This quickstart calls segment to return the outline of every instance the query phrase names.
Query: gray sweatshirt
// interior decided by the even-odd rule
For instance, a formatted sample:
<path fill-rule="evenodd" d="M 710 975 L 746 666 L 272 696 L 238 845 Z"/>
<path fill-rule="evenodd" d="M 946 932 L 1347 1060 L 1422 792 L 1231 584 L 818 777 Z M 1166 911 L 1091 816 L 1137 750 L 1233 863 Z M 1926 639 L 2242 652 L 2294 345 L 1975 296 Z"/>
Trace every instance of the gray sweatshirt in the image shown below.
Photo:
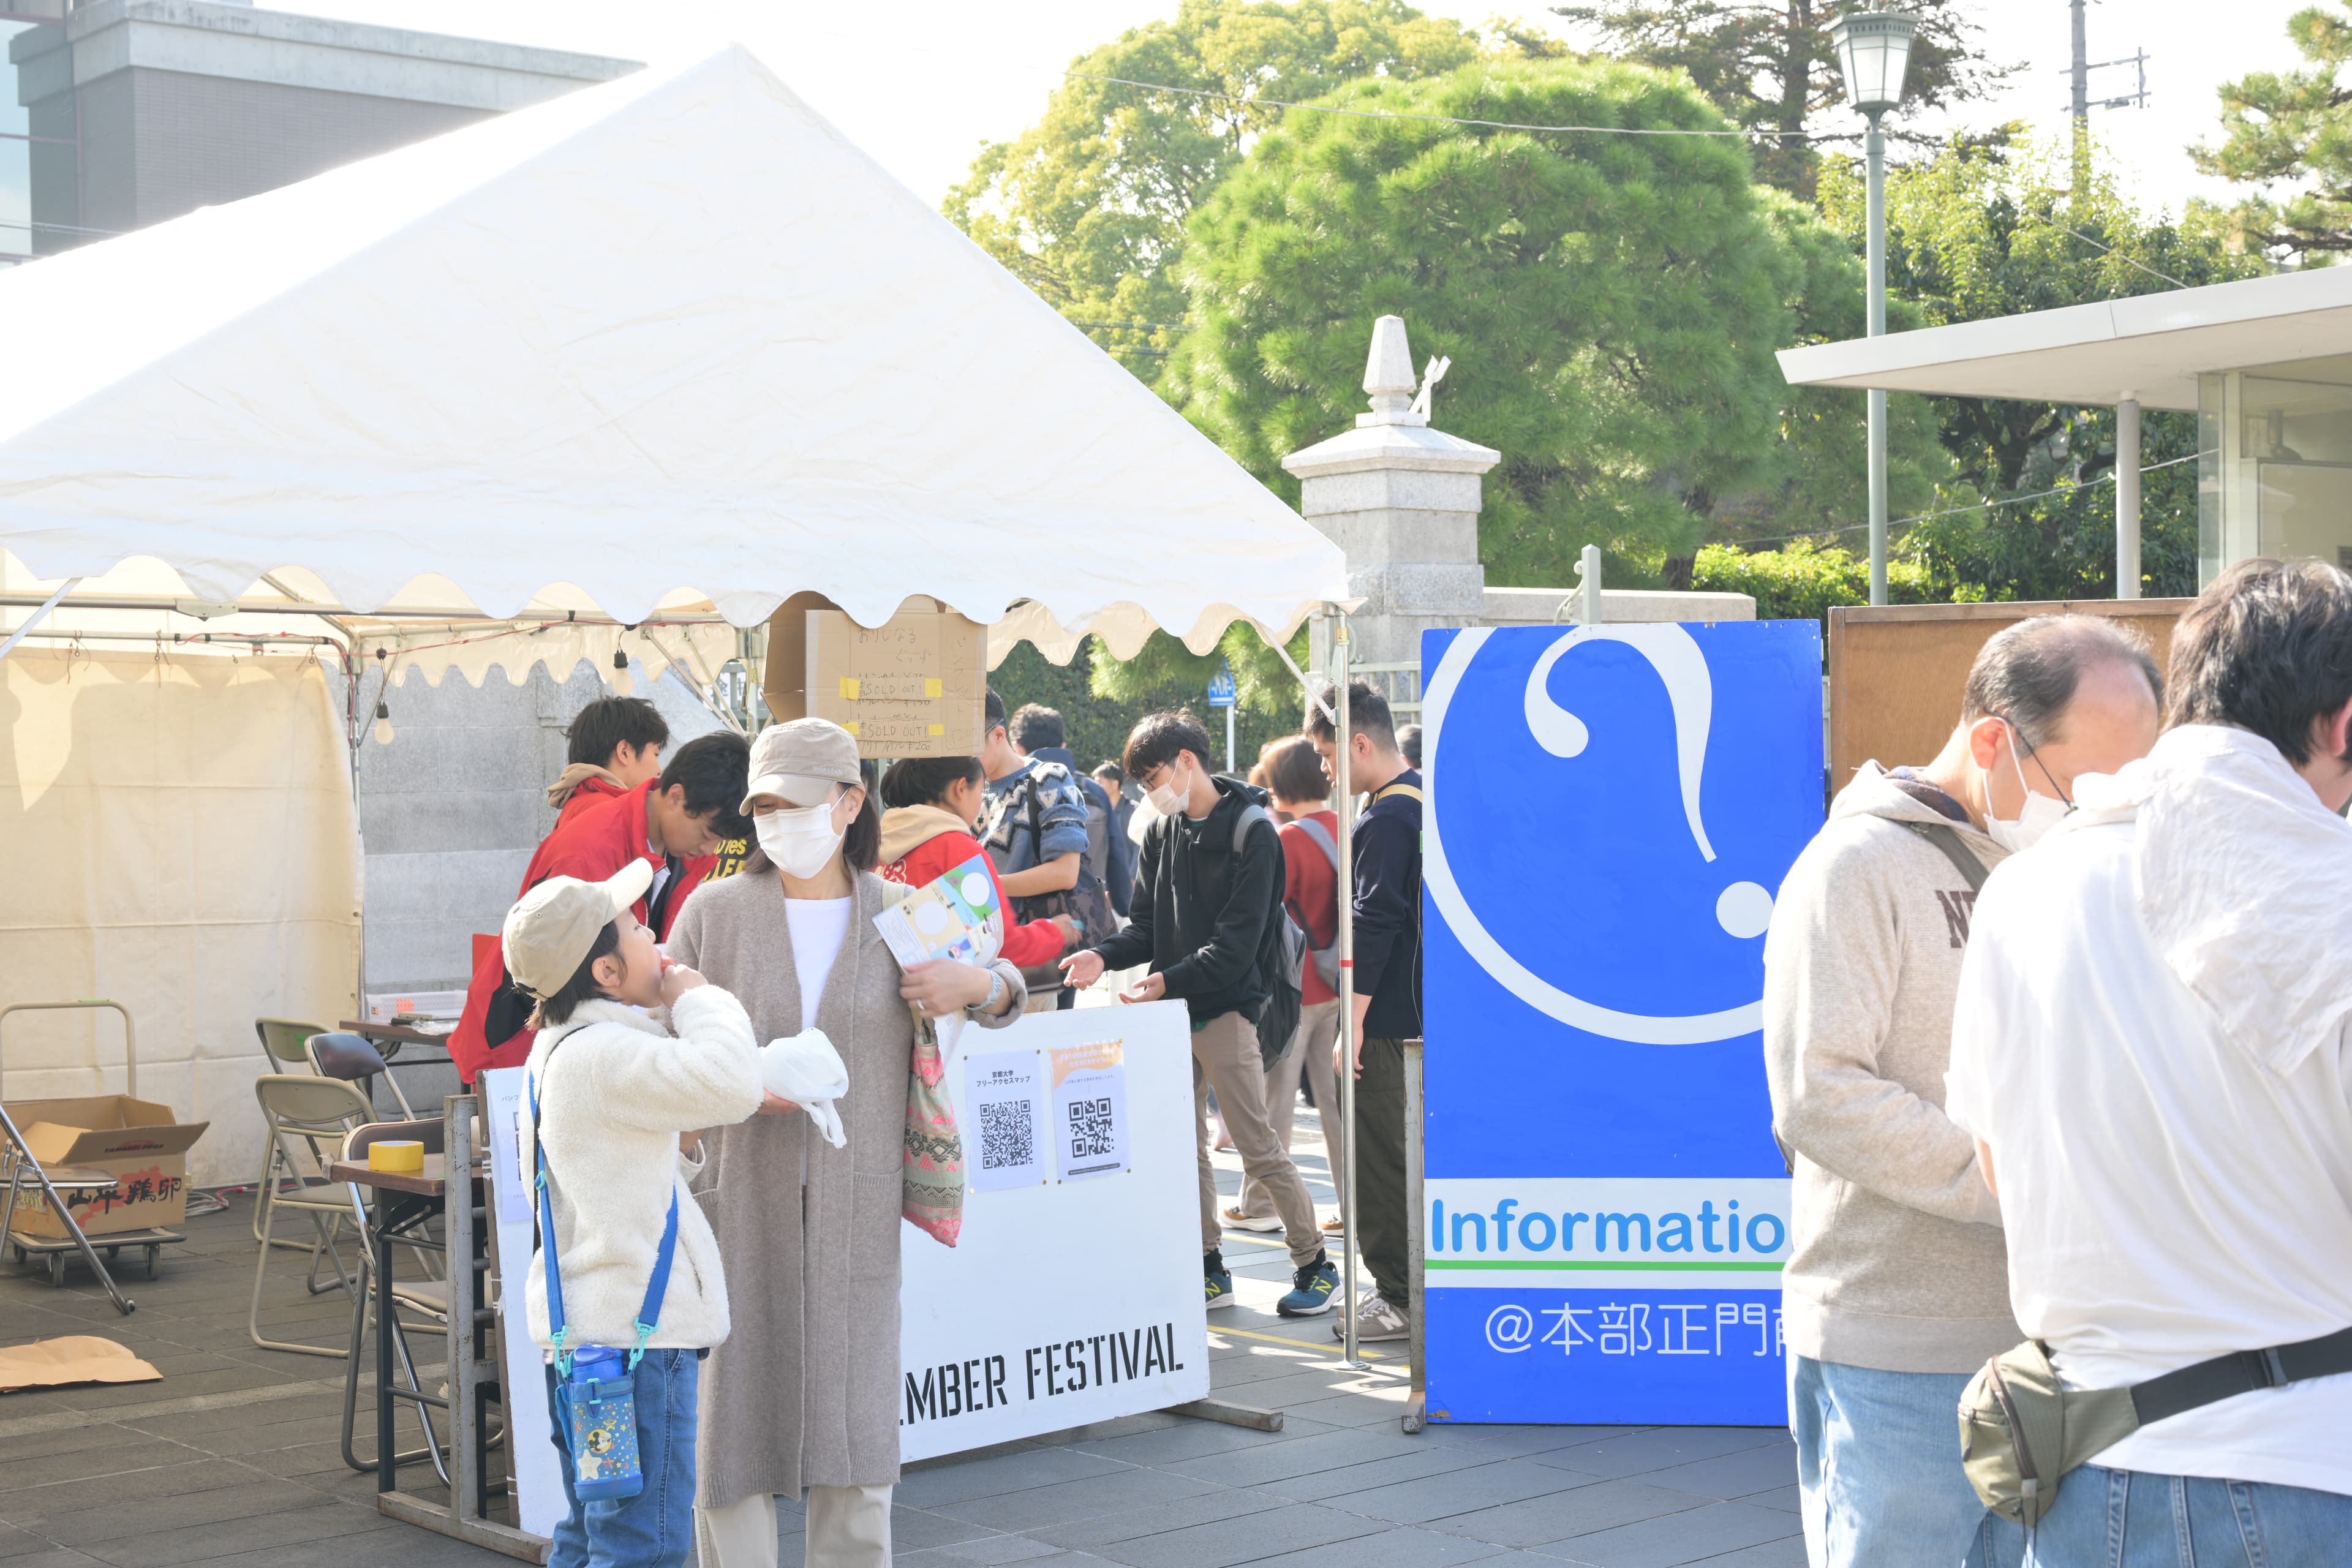
<path fill-rule="evenodd" d="M 1794 1154 L 1791 1257 L 1783 1275 L 1785 1329 L 1790 1352 L 1824 1362 L 1906 1373 L 1969 1373 L 2023 1339 L 2011 1314 L 1999 1206 L 1980 1178 L 1971 1140 L 1942 1110 L 1954 1003 L 1975 898 L 1965 879 L 1936 845 L 1899 822 L 1949 825 L 1989 869 L 2005 856 L 1991 839 L 1907 794 L 1873 762 L 1834 799 L 1825 828 L 1801 855 L 1783 883 L 1765 945 L 1764 1047 L 1776 1135 Z"/>

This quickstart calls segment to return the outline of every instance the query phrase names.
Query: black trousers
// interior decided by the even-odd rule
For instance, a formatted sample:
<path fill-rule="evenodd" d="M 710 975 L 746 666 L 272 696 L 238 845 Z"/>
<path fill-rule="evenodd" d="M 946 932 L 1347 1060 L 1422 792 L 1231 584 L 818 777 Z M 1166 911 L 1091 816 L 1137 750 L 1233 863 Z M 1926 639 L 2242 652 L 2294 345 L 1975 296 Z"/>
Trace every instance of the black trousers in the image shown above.
<path fill-rule="evenodd" d="M 1411 1271 L 1406 1156 L 1406 1114 L 1403 1041 L 1396 1038 L 1366 1037 L 1361 1047 L 1362 1075 L 1355 1081 L 1352 1128 L 1357 1171 L 1356 1241 L 1381 1296 L 1402 1314 L 1409 1309 Z"/>

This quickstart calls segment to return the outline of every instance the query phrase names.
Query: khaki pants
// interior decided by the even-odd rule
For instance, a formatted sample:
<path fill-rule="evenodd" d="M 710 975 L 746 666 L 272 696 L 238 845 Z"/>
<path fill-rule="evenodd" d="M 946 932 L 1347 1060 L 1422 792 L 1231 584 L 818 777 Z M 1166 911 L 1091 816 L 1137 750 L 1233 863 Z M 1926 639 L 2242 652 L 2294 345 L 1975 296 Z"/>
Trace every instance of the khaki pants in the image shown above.
<path fill-rule="evenodd" d="M 1312 1091 L 1324 1132 L 1331 1182 L 1336 1192 L 1343 1182 L 1345 1133 L 1333 1064 L 1333 1046 L 1337 1035 L 1338 1002 L 1334 1000 L 1303 1005 L 1291 1050 L 1265 1073 L 1268 1119 L 1286 1152 L 1291 1151 L 1302 1071 Z M 1244 1180 L 1238 1205 L 1245 1215 L 1259 1218 L 1276 1213 L 1269 1193 L 1254 1181 Z"/>
<path fill-rule="evenodd" d="M 805 1489 L 805 1568 L 890 1568 L 892 1555 L 890 1517 L 892 1487 L 812 1486 Z M 698 1556 L 702 1568 L 777 1568 L 779 1558 L 779 1521 L 775 1496 L 757 1493 L 717 1509 L 696 1509 Z"/>
<path fill-rule="evenodd" d="M 1226 1127 L 1244 1164 L 1245 1181 L 1265 1188 L 1282 1221 L 1294 1268 L 1311 1264 L 1323 1247 L 1311 1196 L 1270 1122 L 1266 1104 L 1266 1077 L 1259 1054 L 1255 1029 L 1244 1014 L 1224 1013 L 1192 1032 L 1194 1109 L 1203 1252 L 1220 1247 L 1223 1233 L 1207 1106 L 1209 1089 L 1213 1087 Z"/>

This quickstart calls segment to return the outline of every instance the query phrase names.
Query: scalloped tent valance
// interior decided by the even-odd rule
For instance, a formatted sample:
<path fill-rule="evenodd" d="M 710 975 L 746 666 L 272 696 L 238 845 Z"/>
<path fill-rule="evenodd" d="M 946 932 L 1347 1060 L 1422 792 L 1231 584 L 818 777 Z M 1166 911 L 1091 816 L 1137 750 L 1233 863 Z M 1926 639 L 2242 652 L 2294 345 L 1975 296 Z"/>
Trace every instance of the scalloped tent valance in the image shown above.
<path fill-rule="evenodd" d="M 648 632 L 516 621 L 520 668 L 473 635 L 432 647 L 406 625 L 403 657 L 424 667 L 522 671 L 565 643 L 625 638 L 632 655 L 691 665 L 801 590 L 820 592 L 869 626 L 919 592 L 992 626 L 993 657 L 1024 636 L 1062 658 L 1090 631 L 1125 656 L 1159 626 L 1202 652 L 1237 617 L 1279 638 L 1347 590 L 1340 551 L 824 121 L 742 47 L 675 68 L 640 73 L 275 191 L 0 274 L 0 333 L 12 370 L 0 383 L 0 537 L 16 585 L 100 574 L 150 557 L 199 601 L 274 593 L 366 616 L 424 604 L 503 619 L 583 606 Z M 175 614 L 171 630 L 232 629 Z"/>

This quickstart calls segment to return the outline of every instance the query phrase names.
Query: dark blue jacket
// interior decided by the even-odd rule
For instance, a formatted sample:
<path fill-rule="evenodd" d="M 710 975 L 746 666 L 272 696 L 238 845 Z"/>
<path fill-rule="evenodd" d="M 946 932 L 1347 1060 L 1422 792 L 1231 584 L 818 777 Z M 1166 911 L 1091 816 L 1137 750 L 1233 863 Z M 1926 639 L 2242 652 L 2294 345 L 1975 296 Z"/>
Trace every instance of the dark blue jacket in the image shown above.
<path fill-rule="evenodd" d="M 1372 998 L 1363 1026 L 1367 1038 L 1414 1038 L 1423 1035 L 1421 970 L 1422 944 L 1422 774 L 1411 768 L 1380 791 L 1354 825 L 1352 836 L 1354 987 Z"/>

